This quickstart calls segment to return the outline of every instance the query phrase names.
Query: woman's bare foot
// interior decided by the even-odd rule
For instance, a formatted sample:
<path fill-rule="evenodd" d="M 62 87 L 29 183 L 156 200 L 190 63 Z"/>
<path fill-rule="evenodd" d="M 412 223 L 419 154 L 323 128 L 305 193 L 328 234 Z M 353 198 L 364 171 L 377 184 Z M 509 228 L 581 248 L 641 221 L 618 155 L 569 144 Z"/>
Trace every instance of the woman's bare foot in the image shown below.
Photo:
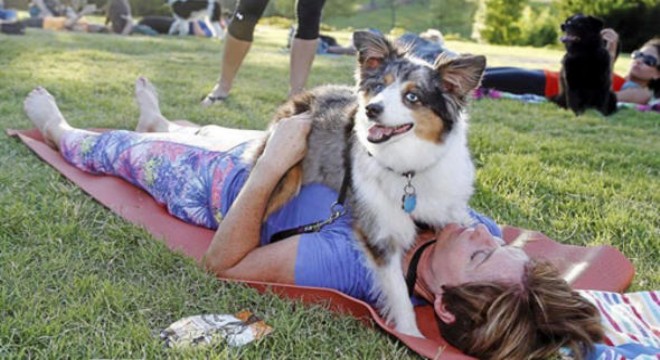
<path fill-rule="evenodd" d="M 42 134 L 46 143 L 54 148 L 58 148 L 61 136 L 66 132 L 73 129 L 65 120 L 57 105 L 53 96 L 44 88 L 40 86 L 30 92 L 24 101 L 24 110 L 32 122 Z"/>
<path fill-rule="evenodd" d="M 155 86 L 145 77 L 141 76 L 136 80 L 135 91 L 136 99 L 140 112 L 139 120 L 135 132 L 151 132 L 168 133 L 179 132 L 187 134 L 194 134 L 200 126 L 190 123 L 190 126 L 182 126 L 171 121 L 164 117 L 161 112 L 159 106 L 158 95 Z"/>
<path fill-rule="evenodd" d="M 136 127 L 136 132 L 160 132 L 167 131 L 167 121 L 163 116 L 159 107 L 158 95 L 155 86 L 145 77 L 141 76 L 136 80 L 135 87 L 135 97 L 139 108 L 140 114 L 138 123 Z"/>

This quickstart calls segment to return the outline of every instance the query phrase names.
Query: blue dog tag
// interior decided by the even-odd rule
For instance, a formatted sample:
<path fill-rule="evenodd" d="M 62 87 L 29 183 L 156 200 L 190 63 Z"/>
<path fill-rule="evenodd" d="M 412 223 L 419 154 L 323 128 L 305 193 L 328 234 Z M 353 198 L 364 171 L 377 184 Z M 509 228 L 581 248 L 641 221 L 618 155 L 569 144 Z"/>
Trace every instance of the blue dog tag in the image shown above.
<path fill-rule="evenodd" d="M 405 212 L 409 214 L 413 212 L 416 207 L 416 194 L 404 194 L 402 198 L 402 208 Z"/>

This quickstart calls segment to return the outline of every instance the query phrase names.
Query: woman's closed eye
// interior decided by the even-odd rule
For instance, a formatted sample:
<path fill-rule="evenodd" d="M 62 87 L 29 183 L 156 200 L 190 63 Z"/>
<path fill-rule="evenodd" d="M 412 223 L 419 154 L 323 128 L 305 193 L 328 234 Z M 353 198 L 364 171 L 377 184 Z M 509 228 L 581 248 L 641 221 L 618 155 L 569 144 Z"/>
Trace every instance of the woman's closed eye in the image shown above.
<path fill-rule="evenodd" d="M 477 250 L 471 254 L 470 260 L 473 261 L 477 260 L 482 259 L 488 254 L 488 251 L 486 250 Z"/>
<path fill-rule="evenodd" d="M 474 252 L 471 256 L 471 261 L 476 264 L 477 267 L 483 264 L 492 256 L 495 251 L 495 249 L 485 249 L 483 250 L 479 250 Z"/>

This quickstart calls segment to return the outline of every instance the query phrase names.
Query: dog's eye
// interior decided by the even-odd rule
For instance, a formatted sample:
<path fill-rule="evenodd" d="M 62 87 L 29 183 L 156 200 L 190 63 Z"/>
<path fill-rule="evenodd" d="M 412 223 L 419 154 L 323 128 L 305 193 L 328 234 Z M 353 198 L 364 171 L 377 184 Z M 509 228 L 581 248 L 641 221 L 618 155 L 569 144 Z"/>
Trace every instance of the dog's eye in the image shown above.
<path fill-rule="evenodd" d="M 409 92 L 405 94 L 405 99 L 410 102 L 413 103 L 415 103 L 419 101 L 419 97 L 415 94 L 411 92 Z"/>
<path fill-rule="evenodd" d="M 378 92 L 380 92 L 386 87 L 382 84 L 378 84 L 374 85 L 372 89 L 373 89 L 373 91 L 377 93 Z"/>

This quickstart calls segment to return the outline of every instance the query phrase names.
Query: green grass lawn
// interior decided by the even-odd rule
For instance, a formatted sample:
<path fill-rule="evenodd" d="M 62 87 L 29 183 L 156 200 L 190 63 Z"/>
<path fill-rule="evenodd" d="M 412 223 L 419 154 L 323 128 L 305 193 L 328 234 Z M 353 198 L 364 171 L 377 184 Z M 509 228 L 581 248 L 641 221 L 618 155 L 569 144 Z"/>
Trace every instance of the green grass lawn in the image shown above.
<path fill-rule="evenodd" d="M 415 356 L 391 338 L 348 317 L 338 316 L 320 307 L 310 307 L 258 293 L 240 285 L 220 283 L 184 256 L 174 254 L 143 230 L 133 226 L 94 201 L 3 131 L 0 137 L 0 357 L 145 358 L 297 358 L 406 358 Z M 508 101 L 484 100 L 471 105 L 470 144 L 478 171 L 477 190 L 471 204 L 499 222 L 539 230 L 560 241 L 580 245 L 610 244 L 617 247 L 636 265 L 637 272 L 631 290 L 660 289 L 660 219 L 657 212 L 660 201 L 660 115 L 624 110 L 606 119 L 591 111 L 579 118 L 550 104 L 532 105 Z M 218 76 L 221 43 L 212 40 L 192 38 L 156 38 L 43 32 L 31 29 L 24 37 L 0 36 L 0 122 L 2 129 L 31 127 L 22 110 L 22 100 L 33 87 L 43 85 L 55 95 L 65 116 L 77 127 L 133 128 L 138 114 L 133 98 L 133 82 L 138 75 L 147 75 L 160 89 L 163 112 L 169 117 L 247 128 L 263 128 L 276 107 L 285 100 L 288 84 L 288 54 L 283 50 L 287 30 L 258 27 L 253 48 L 242 69 L 230 99 L 224 105 L 202 110 L 197 104 Z M 160 330 L 181 317 L 202 313 L 232 313 L 247 308 L 265 319 L 276 331 L 259 342 L 235 350 L 224 347 L 184 351 L 166 351 L 156 337 Z M 486 54 L 494 65 L 553 66 L 561 56 L 560 51 L 478 45 L 469 43 L 449 42 L 451 49 Z M 309 85 L 353 82 L 354 58 L 323 56 L 316 59 Z M 348 40 L 349 33 L 336 32 L 341 41 Z M 627 60 L 622 59 L 617 68 L 623 72 Z"/>

